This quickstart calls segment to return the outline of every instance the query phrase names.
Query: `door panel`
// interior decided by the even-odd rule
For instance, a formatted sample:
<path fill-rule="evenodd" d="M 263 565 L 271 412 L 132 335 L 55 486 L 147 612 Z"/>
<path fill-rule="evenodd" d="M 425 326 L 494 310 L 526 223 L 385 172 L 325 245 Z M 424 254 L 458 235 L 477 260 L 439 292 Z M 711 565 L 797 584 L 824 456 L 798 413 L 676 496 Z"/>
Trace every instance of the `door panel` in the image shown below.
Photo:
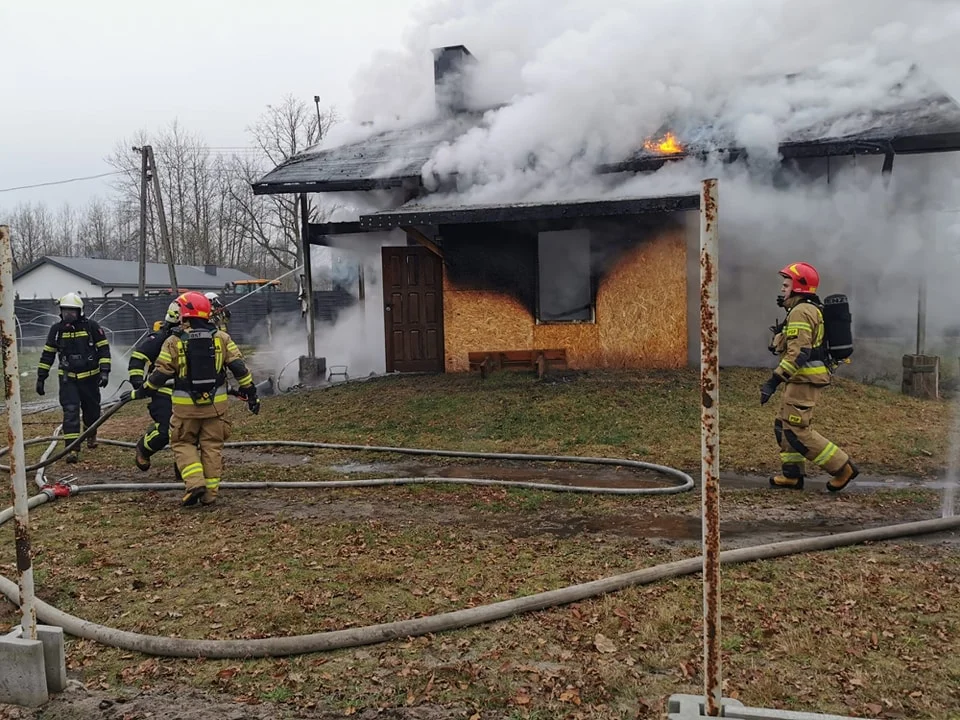
<path fill-rule="evenodd" d="M 418 246 L 382 248 L 385 311 L 386 357 L 386 372 L 442 372 L 444 368 L 443 355 L 442 268 L 441 259 L 424 247 Z"/>

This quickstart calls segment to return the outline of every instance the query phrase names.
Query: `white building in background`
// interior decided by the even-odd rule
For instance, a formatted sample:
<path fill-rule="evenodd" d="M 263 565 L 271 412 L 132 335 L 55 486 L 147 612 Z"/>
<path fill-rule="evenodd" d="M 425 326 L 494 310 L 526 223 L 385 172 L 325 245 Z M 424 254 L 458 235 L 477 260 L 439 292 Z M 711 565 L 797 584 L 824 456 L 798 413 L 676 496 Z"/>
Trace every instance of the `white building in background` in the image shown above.
<path fill-rule="evenodd" d="M 86 298 L 114 297 L 138 293 L 139 267 L 138 262 L 89 258 L 44 256 L 14 274 L 14 290 L 19 300 L 43 299 L 56 299 L 68 292 L 75 292 Z M 242 271 L 210 265 L 200 266 L 176 265 L 177 286 L 182 289 L 221 292 L 227 283 L 255 279 Z M 170 282 L 167 264 L 147 262 L 145 287 L 148 294 L 170 293 Z"/>

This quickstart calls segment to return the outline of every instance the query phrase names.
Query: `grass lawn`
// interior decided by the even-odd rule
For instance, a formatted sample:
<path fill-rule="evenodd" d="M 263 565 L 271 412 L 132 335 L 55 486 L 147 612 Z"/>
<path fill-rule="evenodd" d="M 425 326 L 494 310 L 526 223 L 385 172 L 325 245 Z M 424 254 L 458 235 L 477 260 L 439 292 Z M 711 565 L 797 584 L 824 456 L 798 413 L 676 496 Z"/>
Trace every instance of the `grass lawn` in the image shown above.
<path fill-rule="evenodd" d="M 338 387 L 328 391 L 290 396 L 257 417 L 235 413 L 235 429 L 244 435 L 454 449 L 533 452 L 628 457 L 689 469 L 700 467 L 698 373 L 686 370 L 643 373 L 583 373 L 571 382 L 538 382 L 526 374 L 498 373 L 481 382 L 476 376 L 448 375 L 431 378 L 387 379 Z M 849 450 L 865 471 L 889 474 L 924 475 L 945 467 L 950 416 L 948 403 L 917 400 L 878 387 L 841 380 L 823 394 L 822 406 L 814 414 L 819 430 Z M 749 473 L 773 470 L 779 461 L 772 426 L 780 393 L 763 408 L 759 403 L 759 388 L 769 372 L 731 368 L 720 373 L 721 470 Z"/>
<path fill-rule="evenodd" d="M 287 635 L 359 626 L 480 605 L 699 554 L 699 543 L 647 531 L 660 522 L 697 522 L 700 494 L 622 498 L 444 485 L 319 491 L 225 491 L 217 507 L 183 512 L 170 493 L 81 495 L 37 510 L 31 517 L 38 595 L 89 620 L 137 632 L 216 639 Z M 483 626 L 356 649 L 280 659 L 199 661 L 148 657 L 69 638 L 67 648 L 70 675 L 116 695 L 191 690 L 247 707 L 268 707 L 268 717 L 359 716 L 389 707 L 397 718 L 664 718 L 666 697 L 677 692 L 701 693 L 701 585 L 694 575 Z M 960 562 L 955 541 L 873 544 L 723 569 L 724 692 L 750 705 L 868 717 L 946 719 L 960 716 Z M 696 372 L 588 373 L 547 382 L 516 374 L 385 379 L 266 399 L 258 417 L 236 402 L 231 410 L 235 440 L 264 438 L 627 457 L 694 470 L 699 467 L 699 413 Z M 947 462 L 949 405 L 915 400 L 844 380 L 826 394 L 816 420 L 824 433 L 849 448 L 870 474 L 935 475 Z M 760 526 L 804 522 L 821 532 L 939 516 L 939 494 L 918 487 L 866 493 L 823 494 L 724 489 L 723 522 L 746 527 L 737 544 L 761 543 Z M 759 407 L 758 390 L 766 372 L 731 369 L 721 373 L 721 464 L 726 472 L 767 472 L 777 462 L 771 427 L 775 404 Z M 227 467 L 226 480 L 343 478 L 329 463 L 349 457 L 339 453 L 295 453 L 255 452 Z M 126 450 L 101 446 L 75 468 L 84 479 L 169 479 L 169 456 L 161 455 L 148 475 L 138 475 Z M 125 408 L 107 424 L 103 435 L 132 440 L 147 422 L 143 405 Z M 53 413 L 31 416 L 27 435 L 45 434 L 57 418 Z M 0 574 L 15 577 L 13 543 L 0 544 Z M 0 602 L 0 630 L 19 621 L 13 605 Z"/>
<path fill-rule="evenodd" d="M 18 366 L 20 377 L 21 399 L 24 403 L 40 399 L 35 391 L 37 366 L 39 362 L 40 352 L 25 352 L 18 354 Z M 47 397 L 51 396 L 51 387 L 53 388 L 54 398 L 57 389 L 56 378 L 49 379 L 45 388 Z M 0 402 L 5 399 L 5 385 L 0 382 Z"/>

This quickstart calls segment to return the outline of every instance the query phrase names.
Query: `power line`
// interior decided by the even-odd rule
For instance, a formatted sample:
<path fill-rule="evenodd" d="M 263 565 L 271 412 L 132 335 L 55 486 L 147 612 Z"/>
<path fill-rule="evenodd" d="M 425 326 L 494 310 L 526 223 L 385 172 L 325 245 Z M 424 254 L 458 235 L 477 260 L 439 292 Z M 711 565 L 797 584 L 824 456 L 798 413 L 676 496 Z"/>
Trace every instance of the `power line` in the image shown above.
<path fill-rule="evenodd" d="M 9 192 L 19 190 L 58 185 L 101 178 L 114 175 L 125 174 L 126 171 L 113 171 L 96 175 L 73 178 L 55 181 L 5 188 L 0 188 L 0 192 Z"/>

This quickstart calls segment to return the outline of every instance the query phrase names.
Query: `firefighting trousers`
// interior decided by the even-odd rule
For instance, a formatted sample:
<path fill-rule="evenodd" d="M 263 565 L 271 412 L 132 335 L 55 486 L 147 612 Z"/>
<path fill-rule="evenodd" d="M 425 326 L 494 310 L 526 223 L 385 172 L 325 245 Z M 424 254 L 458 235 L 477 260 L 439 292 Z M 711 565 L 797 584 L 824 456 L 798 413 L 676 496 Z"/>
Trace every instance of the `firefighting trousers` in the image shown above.
<path fill-rule="evenodd" d="M 81 430 L 81 415 L 84 428 L 88 427 L 98 420 L 101 414 L 100 404 L 101 400 L 98 375 L 90 378 L 76 379 L 59 378 L 59 399 L 63 412 L 63 421 L 62 426 L 65 445 L 79 437 Z"/>
<path fill-rule="evenodd" d="M 170 423 L 170 442 L 176 465 L 184 482 L 186 491 L 203 486 L 206 491 L 202 500 L 209 502 L 215 499 L 220 484 L 222 468 L 222 446 L 230 434 L 230 423 L 224 417 L 216 415 L 211 417 L 197 418 L 185 418 L 174 414 Z"/>
<path fill-rule="evenodd" d="M 819 399 L 822 388 L 806 383 L 785 383 L 779 413 L 775 423 L 775 434 L 781 450 L 780 456 L 783 476 L 790 478 L 799 478 L 803 476 L 805 459 L 811 461 L 833 476 L 850 460 L 848 454 L 834 443 L 824 437 L 811 427 L 813 411 Z"/>
<path fill-rule="evenodd" d="M 153 423 L 138 443 L 140 450 L 147 459 L 165 447 L 170 442 L 170 425 L 172 413 L 172 401 L 170 396 L 165 394 L 157 394 L 151 400 L 148 406 L 148 411 Z"/>

